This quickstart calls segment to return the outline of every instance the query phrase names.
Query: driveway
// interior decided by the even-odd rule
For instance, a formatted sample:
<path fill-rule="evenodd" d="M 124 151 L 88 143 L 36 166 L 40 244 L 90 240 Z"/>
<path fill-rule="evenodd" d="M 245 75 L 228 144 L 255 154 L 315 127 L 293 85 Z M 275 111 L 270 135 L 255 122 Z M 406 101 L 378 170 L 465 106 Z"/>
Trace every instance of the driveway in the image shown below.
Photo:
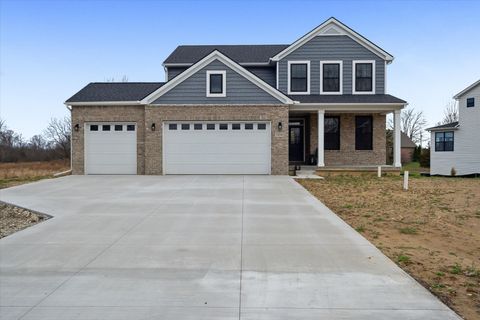
<path fill-rule="evenodd" d="M 1 190 L 1 200 L 49 214 L 53 218 L 0 240 L 0 289 L 1 319 L 89 319 L 110 320 L 126 319 L 256 319 L 459 319 L 455 314 L 288 176 L 70 176 Z"/>

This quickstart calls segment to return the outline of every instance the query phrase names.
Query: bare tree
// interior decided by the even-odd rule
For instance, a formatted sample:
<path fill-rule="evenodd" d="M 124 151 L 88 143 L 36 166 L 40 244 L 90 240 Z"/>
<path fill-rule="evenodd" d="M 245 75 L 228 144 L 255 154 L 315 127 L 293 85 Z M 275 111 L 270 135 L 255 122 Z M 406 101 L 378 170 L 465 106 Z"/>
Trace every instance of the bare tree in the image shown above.
<path fill-rule="evenodd" d="M 61 157 L 65 159 L 70 157 L 70 149 L 71 129 L 71 125 L 69 117 L 65 117 L 62 119 L 52 118 L 48 126 L 45 130 L 44 135 L 47 140 L 52 146 L 60 155 Z"/>
<path fill-rule="evenodd" d="M 453 122 L 457 122 L 459 120 L 458 111 L 458 106 L 456 102 L 452 101 L 447 104 L 444 110 L 444 117 L 441 122 L 437 123 L 437 125 L 448 124 Z"/>
<path fill-rule="evenodd" d="M 422 133 L 427 122 L 424 115 L 423 116 L 423 111 L 417 111 L 413 108 L 408 108 L 410 109 L 403 110 L 401 114 L 401 131 L 405 133 L 410 139 L 417 144 L 421 144 Z M 389 128 L 393 129 L 394 125 L 393 121 L 394 120 L 390 119 L 389 124 Z"/>
<path fill-rule="evenodd" d="M 123 75 L 120 81 L 121 82 L 129 82 L 128 77 L 127 75 Z M 111 78 L 105 78 L 105 82 L 116 82 L 114 77 L 109 77 Z"/>

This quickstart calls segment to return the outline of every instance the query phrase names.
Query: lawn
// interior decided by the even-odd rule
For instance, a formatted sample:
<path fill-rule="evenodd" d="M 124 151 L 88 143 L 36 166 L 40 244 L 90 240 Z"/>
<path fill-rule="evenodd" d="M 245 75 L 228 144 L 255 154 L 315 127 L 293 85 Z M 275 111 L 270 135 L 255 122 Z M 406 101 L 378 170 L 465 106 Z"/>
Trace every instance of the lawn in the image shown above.
<path fill-rule="evenodd" d="M 376 246 L 385 254 L 453 309 L 466 319 L 480 319 L 480 179 L 427 177 L 410 178 L 410 190 L 402 191 L 402 177 L 387 177 L 377 178 L 373 176 L 337 176 L 319 180 L 297 180 L 302 185 Z"/>
<path fill-rule="evenodd" d="M 53 174 L 69 170 L 70 166 L 69 160 L 53 160 L 55 161 L 35 162 L 3 163 L 0 163 L 0 189 L 48 178 L 52 178 Z"/>

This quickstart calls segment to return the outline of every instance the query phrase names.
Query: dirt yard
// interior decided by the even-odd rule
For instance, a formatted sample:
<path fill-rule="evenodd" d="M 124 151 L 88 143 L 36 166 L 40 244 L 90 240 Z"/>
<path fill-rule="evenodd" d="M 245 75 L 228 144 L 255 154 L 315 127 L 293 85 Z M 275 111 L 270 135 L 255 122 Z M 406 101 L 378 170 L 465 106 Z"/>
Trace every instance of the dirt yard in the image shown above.
<path fill-rule="evenodd" d="M 402 191 L 402 177 L 384 177 L 379 179 L 371 176 L 352 177 L 339 176 L 318 180 L 297 180 L 302 185 L 376 246 L 385 254 L 463 317 L 469 320 L 480 319 L 480 179 L 456 178 L 411 178 L 409 191 Z"/>
<path fill-rule="evenodd" d="M 48 218 L 47 216 L 34 213 L 28 210 L 0 202 L 0 238 L 5 237 L 13 233 L 23 229 L 40 222 Z"/>
<path fill-rule="evenodd" d="M 53 174 L 69 170 L 70 166 L 69 160 L 54 160 L 56 161 L 34 162 L 8 163 L 0 163 L 0 189 L 35 181 L 42 179 L 53 177 Z"/>

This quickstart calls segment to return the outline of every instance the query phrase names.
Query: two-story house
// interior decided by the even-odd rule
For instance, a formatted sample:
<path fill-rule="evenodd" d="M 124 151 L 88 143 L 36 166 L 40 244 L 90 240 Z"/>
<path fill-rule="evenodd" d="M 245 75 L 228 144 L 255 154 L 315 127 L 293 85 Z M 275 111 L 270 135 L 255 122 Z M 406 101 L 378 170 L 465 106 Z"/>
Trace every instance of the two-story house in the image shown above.
<path fill-rule="evenodd" d="M 320 25 L 291 44 L 279 45 L 201 45 L 177 47 L 163 63 L 167 81 L 154 83 L 91 83 L 65 102 L 72 114 L 72 169 L 75 174 L 287 174 L 290 164 L 315 164 L 320 168 L 340 166 L 377 166 L 386 164 L 386 114 L 394 113 L 394 167 L 400 168 L 400 112 L 407 102 L 387 94 L 387 67 L 393 60 L 393 56 L 333 17 Z"/>
<path fill-rule="evenodd" d="M 454 96 L 458 104 L 458 109 L 459 121 L 445 124 L 427 129 L 431 132 L 430 153 L 430 158 L 431 164 L 430 173 L 433 175 L 467 175 L 480 174 L 480 143 L 478 139 L 478 131 L 480 127 L 480 79 Z"/>

